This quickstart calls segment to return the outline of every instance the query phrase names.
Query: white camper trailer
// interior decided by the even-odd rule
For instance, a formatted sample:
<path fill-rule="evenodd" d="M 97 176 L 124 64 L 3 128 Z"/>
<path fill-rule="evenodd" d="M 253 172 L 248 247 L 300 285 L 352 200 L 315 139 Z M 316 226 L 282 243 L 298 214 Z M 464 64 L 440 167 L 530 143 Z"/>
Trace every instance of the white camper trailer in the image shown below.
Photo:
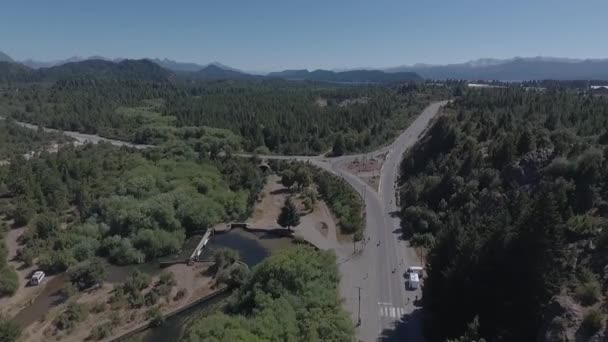
<path fill-rule="evenodd" d="M 45 273 L 42 271 L 36 271 L 32 276 L 30 280 L 30 284 L 34 286 L 36 286 L 40 284 L 44 278 L 45 277 Z"/>

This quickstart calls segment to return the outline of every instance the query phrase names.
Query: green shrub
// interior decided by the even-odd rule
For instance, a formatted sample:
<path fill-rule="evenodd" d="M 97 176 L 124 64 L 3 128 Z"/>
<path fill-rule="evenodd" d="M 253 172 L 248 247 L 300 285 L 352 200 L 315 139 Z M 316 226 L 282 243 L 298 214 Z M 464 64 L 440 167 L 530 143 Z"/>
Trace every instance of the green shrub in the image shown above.
<path fill-rule="evenodd" d="M 187 290 L 183 288 L 181 289 L 179 289 L 173 299 L 175 300 L 173 301 L 178 301 L 185 297 L 187 293 Z"/>
<path fill-rule="evenodd" d="M 592 305 L 598 301 L 601 294 L 601 288 L 599 282 L 596 280 L 590 280 L 589 282 L 581 284 L 576 287 L 575 291 L 574 296 L 578 302 L 585 306 L 589 306 Z"/>
<path fill-rule="evenodd" d="M 2 315 L 0 315 L 0 341 L 5 342 L 13 342 L 17 340 L 21 334 L 21 330 L 20 326 L 16 322 L 9 318 Z"/>
<path fill-rule="evenodd" d="M 129 290 L 140 291 L 146 288 L 150 285 L 151 279 L 149 275 L 138 270 L 135 270 L 131 275 L 127 281 L 123 286 Z"/>
<path fill-rule="evenodd" d="M 15 293 L 19 286 L 18 276 L 15 270 L 12 266 L 7 265 L 0 268 L 0 297 L 5 296 L 11 296 Z"/>
<path fill-rule="evenodd" d="M 605 317 L 602 313 L 595 309 L 591 309 L 584 317 L 581 326 L 581 330 L 582 328 L 584 334 L 588 336 L 592 336 L 601 329 Z"/>
<path fill-rule="evenodd" d="M 73 267 L 69 272 L 69 277 L 71 282 L 80 290 L 86 289 L 91 287 L 102 283 L 105 276 L 105 268 L 101 259 L 97 258 L 93 258 L 92 260 L 88 260 L 81 263 Z"/>
<path fill-rule="evenodd" d="M 214 264 L 212 268 L 213 272 L 219 272 L 227 267 L 231 265 L 239 259 L 239 255 L 237 251 L 230 249 L 219 249 L 214 252 L 213 256 Z"/>
<path fill-rule="evenodd" d="M 171 287 L 176 285 L 175 275 L 171 272 L 163 272 L 159 277 L 158 285 L 167 285 Z"/>
<path fill-rule="evenodd" d="M 117 312 L 113 312 L 109 315 L 111 327 L 112 326 L 117 326 L 121 325 L 122 321 L 122 319 L 119 313 Z"/>
<path fill-rule="evenodd" d="M 160 295 L 157 289 L 158 288 L 155 288 L 153 289 L 144 295 L 144 305 L 147 306 L 152 306 L 156 304 L 160 298 Z"/>
<path fill-rule="evenodd" d="M 68 304 L 67 308 L 63 312 L 59 314 L 55 320 L 54 324 L 57 329 L 66 331 L 71 332 L 75 328 L 77 324 L 85 319 L 88 313 L 85 305 L 72 302 Z"/>
<path fill-rule="evenodd" d="M 160 307 L 153 307 L 146 312 L 146 317 L 149 321 L 150 319 L 150 324 L 155 327 L 161 326 L 164 322 L 164 318 L 159 308 Z"/>
<path fill-rule="evenodd" d="M 244 266 L 240 264 L 233 264 L 232 266 L 222 270 L 217 275 L 217 284 L 224 284 L 230 287 L 238 287 L 244 284 L 249 274 L 249 270 Z"/>
<path fill-rule="evenodd" d="M 91 312 L 96 313 L 100 313 L 105 311 L 106 309 L 106 303 L 104 302 L 96 302 L 91 308 Z"/>
<path fill-rule="evenodd" d="M 141 293 L 137 292 L 133 293 L 130 293 L 127 297 L 127 301 L 130 307 L 130 308 L 135 309 L 141 308 L 145 303 L 144 297 Z"/>
<path fill-rule="evenodd" d="M 92 340 L 97 341 L 105 339 L 111 335 L 113 330 L 110 324 L 106 323 L 101 325 L 97 326 L 92 330 L 90 336 L 89 334 L 88 340 Z"/>

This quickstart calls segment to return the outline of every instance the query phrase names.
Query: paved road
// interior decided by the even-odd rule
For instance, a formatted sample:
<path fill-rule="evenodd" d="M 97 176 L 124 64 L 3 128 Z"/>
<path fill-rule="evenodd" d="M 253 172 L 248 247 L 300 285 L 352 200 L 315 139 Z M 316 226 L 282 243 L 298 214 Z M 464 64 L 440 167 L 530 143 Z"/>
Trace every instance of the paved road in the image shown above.
<path fill-rule="evenodd" d="M 96 144 L 102 142 L 109 143 L 116 146 L 124 146 L 131 147 L 139 149 L 143 149 L 153 147 L 152 145 L 147 145 L 135 144 L 119 140 L 104 138 L 97 135 L 87 134 L 71 131 L 63 131 L 55 129 L 49 128 L 43 128 L 44 132 L 55 133 L 61 133 L 74 139 L 81 144 L 88 143 Z M 39 127 L 36 125 L 30 124 L 22 122 L 15 121 L 16 124 L 21 126 L 27 128 L 35 130 Z M 4 120 L 4 118 L 0 116 L 0 120 Z"/>
<path fill-rule="evenodd" d="M 321 156 L 293 156 L 259 155 L 261 159 L 274 159 L 307 161 L 341 177 L 347 182 L 365 199 L 366 209 L 366 237 L 371 240 L 364 244 L 360 243 L 357 247 L 362 252 L 349 258 L 342 258 L 339 265 L 341 276 L 340 291 L 344 301 L 344 306 L 351 314 L 355 322 L 358 318 L 359 288 L 361 292 L 361 324 L 357 328 L 357 335 L 360 341 L 375 341 L 380 339 L 404 341 L 423 341 L 420 320 L 420 311 L 414 305 L 414 299 L 420 296 L 420 291 L 406 291 L 403 273 L 409 265 L 421 265 L 414 249 L 410 247 L 408 242 L 400 240 L 399 227 L 399 218 L 393 214 L 397 211 L 396 200 L 395 183 L 398 177 L 401 158 L 407 149 L 414 145 L 431 120 L 447 101 L 430 104 L 409 127 L 391 144 L 370 153 L 329 158 Z M 361 179 L 339 167 L 339 165 L 363 156 L 373 156 L 389 153 L 381 169 L 379 191 L 377 192 Z M 150 145 L 137 145 L 124 142 L 76 132 L 62 132 L 78 141 L 95 143 L 103 141 L 119 146 L 128 146 L 138 148 L 146 148 Z M 343 255 L 350 252 L 342 246 L 339 250 L 339 254 Z M 24 127 L 38 129 L 35 125 L 18 123 Z M 45 131 L 57 132 L 57 130 L 45 129 Z M 251 154 L 235 154 L 245 157 Z"/>
<path fill-rule="evenodd" d="M 421 312 L 414 304 L 416 298 L 421 298 L 420 289 L 416 291 L 406 291 L 404 273 L 408 266 L 421 264 L 415 250 L 409 246 L 408 242 L 400 239 L 399 218 L 393 214 L 397 211 L 395 184 L 398 178 L 401 159 L 406 150 L 413 146 L 427 127 L 430 121 L 447 101 L 432 103 L 419 116 L 393 143 L 376 151 L 364 154 L 343 156 L 336 158 L 327 158 L 320 156 L 259 156 L 268 159 L 294 159 L 309 162 L 341 177 L 365 198 L 366 210 L 366 237 L 372 239 L 364 245 L 360 244 L 358 248 L 363 250 L 360 255 L 339 264 L 342 277 L 340 287 L 346 309 L 352 314 L 354 322 L 358 319 L 358 292 L 361 287 L 361 324 L 357 329 L 358 338 L 363 341 L 374 341 L 380 339 L 404 341 L 424 341 L 421 326 Z M 380 173 L 380 183 L 378 193 L 361 179 L 339 167 L 339 164 L 364 156 L 373 156 L 388 153 Z"/>

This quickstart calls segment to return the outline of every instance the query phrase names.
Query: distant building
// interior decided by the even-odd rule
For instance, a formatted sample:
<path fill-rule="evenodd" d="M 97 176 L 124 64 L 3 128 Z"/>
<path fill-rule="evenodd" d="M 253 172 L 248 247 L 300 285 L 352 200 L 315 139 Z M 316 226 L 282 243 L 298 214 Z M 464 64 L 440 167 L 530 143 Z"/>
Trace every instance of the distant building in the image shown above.
<path fill-rule="evenodd" d="M 608 85 L 592 85 L 591 87 L 590 85 L 590 90 L 593 95 L 608 95 Z"/>
<path fill-rule="evenodd" d="M 546 90 L 546 88 L 544 87 L 523 87 L 524 90 L 528 92 L 542 92 Z"/>
<path fill-rule="evenodd" d="M 506 88 L 506 86 L 502 86 L 489 84 L 481 83 L 469 83 L 466 85 L 470 88 Z"/>

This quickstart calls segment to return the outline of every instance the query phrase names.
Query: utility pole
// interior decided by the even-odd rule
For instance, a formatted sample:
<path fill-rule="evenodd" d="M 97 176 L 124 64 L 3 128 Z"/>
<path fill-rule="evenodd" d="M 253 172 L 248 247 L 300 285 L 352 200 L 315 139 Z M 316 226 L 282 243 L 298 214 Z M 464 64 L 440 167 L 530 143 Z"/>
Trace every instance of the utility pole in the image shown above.
<path fill-rule="evenodd" d="M 360 316 L 361 310 L 360 311 L 361 305 L 361 287 L 357 286 L 358 290 L 358 319 L 357 326 L 360 326 L 361 324 L 361 314 Z"/>

